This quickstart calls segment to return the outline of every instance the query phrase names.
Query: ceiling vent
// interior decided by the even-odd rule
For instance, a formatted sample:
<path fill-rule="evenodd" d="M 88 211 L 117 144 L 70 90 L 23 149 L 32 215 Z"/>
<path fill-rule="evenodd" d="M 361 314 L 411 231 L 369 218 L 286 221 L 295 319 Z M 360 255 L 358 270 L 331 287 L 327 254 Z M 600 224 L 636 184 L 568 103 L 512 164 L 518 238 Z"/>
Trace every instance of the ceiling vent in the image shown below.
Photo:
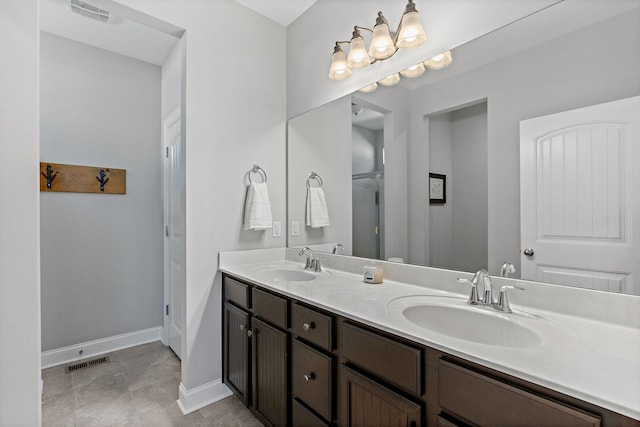
<path fill-rule="evenodd" d="M 79 0 L 69 0 L 69 6 L 71 11 L 77 14 L 100 22 L 107 23 L 115 23 L 115 16 L 111 15 L 109 11 L 101 9 L 83 1 Z"/>

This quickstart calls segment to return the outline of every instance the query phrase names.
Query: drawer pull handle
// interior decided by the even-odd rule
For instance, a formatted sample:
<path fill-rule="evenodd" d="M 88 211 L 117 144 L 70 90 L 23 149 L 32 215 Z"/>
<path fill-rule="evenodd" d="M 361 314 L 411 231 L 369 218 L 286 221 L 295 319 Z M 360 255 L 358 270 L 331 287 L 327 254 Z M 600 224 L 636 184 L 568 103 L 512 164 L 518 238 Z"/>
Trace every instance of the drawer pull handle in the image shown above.
<path fill-rule="evenodd" d="M 307 323 L 305 322 L 302 327 L 303 331 L 305 331 L 305 332 L 315 328 L 315 324 L 312 322 Z"/>
<path fill-rule="evenodd" d="M 246 331 L 248 337 L 252 337 L 253 333 L 249 328 L 247 331 L 247 333 Z"/>
<path fill-rule="evenodd" d="M 303 378 L 305 382 L 305 383 L 309 383 L 310 381 L 315 379 L 315 374 L 312 372 L 304 375 L 303 374 Z"/>

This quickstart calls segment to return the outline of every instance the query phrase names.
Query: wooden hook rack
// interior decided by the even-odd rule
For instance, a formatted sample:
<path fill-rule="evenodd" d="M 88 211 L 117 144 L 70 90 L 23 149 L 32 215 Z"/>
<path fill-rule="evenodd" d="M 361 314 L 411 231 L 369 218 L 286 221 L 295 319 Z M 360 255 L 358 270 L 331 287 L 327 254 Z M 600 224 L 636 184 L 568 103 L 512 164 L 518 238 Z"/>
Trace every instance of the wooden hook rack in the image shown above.
<path fill-rule="evenodd" d="M 59 164 L 44 162 L 40 162 L 40 190 L 43 192 L 71 192 L 92 193 L 115 194 L 126 194 L 126 170 L 122 169 L 99 167 Z"/>

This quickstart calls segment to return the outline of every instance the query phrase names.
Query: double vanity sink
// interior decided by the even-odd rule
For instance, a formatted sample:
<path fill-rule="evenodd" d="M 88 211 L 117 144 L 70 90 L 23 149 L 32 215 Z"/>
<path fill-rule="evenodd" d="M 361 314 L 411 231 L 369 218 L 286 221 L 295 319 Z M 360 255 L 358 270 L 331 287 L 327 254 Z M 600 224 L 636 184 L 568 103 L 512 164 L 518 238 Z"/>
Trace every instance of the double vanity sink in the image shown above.
<path fill-rule="evenodd" d="M 428 420 L 430 408 L 429 399 L 435 399 L 439 414 L 446 412 L 447 389 L 443 381 L 460 375 L 472 382 L 476 367 L 482 374 L 503 376 L 517 388 L 508 390 L 508 394 L 519 393 L 520 381 L 525 381 L 524 387 L 537 392 L 535 387 L 543 387 L 542 393 L 556 400 L 554 392 L 586 403 L 591 413 L 593 405 L 624 416 L 625 421 L 619 424 L 601 414 L 604 425 L 631 425 L 640 418 L 640 302 L 637 297 L 617 295 L 501 278 L 493 278 L 495 289 L 511 285 L 524 288 L 524 292 L 514 292 L 510 314 L 486 305 L 469 305 L 468 287 L 456 282 L 456 278 L 470 279 L 471 274 L 422 267 L 382 263 L 386 278 L 382 284 L 363 283 L 361 272 L 368 261 L 356 258 L 327 255 L 322 271 L 307 270 L 293 249 L 277 249 L 220 253 L 220 269 L 225 275 L 247 283 L 261 295 L 265 291 L 289 301 L 291 325 L 281 331 L 290 331 L 293 343 L 305 339 L 295 333 L 295 307 L 335 316 L 336 340 L 331 355 L 350 372 L 340 377 L 340 382 L 355 378 L 349 370 L 348 342 L 344 342 L 347 331 L 351 333 L 354 324 L 410 346 L 423 346 L 424 372 L 437 369 L 426 376 L 426 394 L 416 393 L 416 398 L 425 401 Z M 439 388 L 430 391 L 429 381 L 441 377 Z M 481 388 L 491 377 L 476 377 Z"/>
<path fill-rule="evenodd" d="M 430 333 L 458 340 L 498 347 L 530 347 L 565 344 L 575 340 L 575 336 L 568 328 L 563 328 L 539 315 L 535 315 L 518 309 L 510 313 L 502 313 L 491 307 L 468 304 L 467 298 L 457 295 L 446 295 L 440 293 L 436 295 L 408 295 L 390 299 L 386 306 L 388 316 L 399 323 L 409 323 Z M 326 270 L 319 272 L 305 270 L 300 264 L 284 263 L 255 267 L 251 272 L 256 278 L 267 283 L 279 284 L 290 290 L 298 288 L 301 292 L 314 285 L 313 293 L 326 302 L 354 299 L 364 299 L 365 304 L 372 301 L 369 293 L 376 293 L 375 285 L 364 284 L 349 291 L 348 287 L 338 284 L 341 289 L 331 284 L 332 273 Z M 336 271 L 334 281 L 341 283 L 345 278 Z M 359 288 L 364 290 L 364 295 L 358 295 Z M 385 304 L 380 299 L 378 303 Z"/>

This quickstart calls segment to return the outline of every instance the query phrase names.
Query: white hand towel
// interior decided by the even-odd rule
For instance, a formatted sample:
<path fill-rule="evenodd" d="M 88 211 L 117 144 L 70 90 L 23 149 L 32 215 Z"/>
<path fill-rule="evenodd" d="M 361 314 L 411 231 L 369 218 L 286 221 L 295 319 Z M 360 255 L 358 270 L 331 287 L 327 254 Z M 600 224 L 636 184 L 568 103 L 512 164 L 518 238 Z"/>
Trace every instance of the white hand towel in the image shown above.
<path fill-rule="evenodd" d="M 269 196 L 268 194 L 267 183 L 251 183 L 247 188 L 245 203 L 244 218 L 244 226 L 245 230 L 262 230 L 272 228 L 272 216 Z"/>
<path fill-rule="evenodd" d="M 307 192 L 306 205 L 306 225 L 312 228 L 318 228 L 330 226 L 329 214 L 324 192 L 321 187 L 309 187 Z"/>

